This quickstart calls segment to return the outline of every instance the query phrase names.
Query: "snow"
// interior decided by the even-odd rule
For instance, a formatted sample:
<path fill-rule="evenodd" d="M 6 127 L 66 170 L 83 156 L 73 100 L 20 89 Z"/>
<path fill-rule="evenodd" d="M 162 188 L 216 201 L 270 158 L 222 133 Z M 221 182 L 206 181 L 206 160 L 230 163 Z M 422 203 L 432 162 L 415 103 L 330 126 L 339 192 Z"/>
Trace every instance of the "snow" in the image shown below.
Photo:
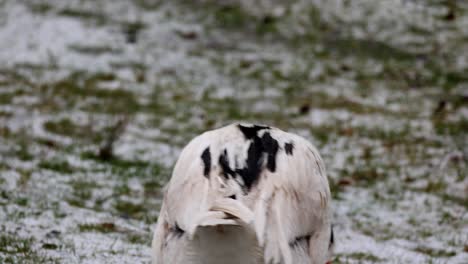
<path fill-rule="evenodd" d="M 334 214 L 337 262 L 354 263 L 374 263 L 376 258 L 385 263 L 463 263 L 467 258 L 468 222 L 465 205 L 468 182 L 466 175 L 466 135 L 437 134 L 434 112 L 440 101 L 466 97 L 467 82 L 462 80 L 450 90 L 442 90 L 443 79 L 420 84 L 416 77 L 432 78 L 434 74 L 430 60 L 442 71 L 462 75 L 468 68 L 468 47 L 462 43 L 468 36 L 467 3 L 460 3 L 456 19 L 453 23 L 440 19 L 449 11 L 438 3 L 430 5 L 422 1 L 389 0 L 385 1 L 300 0 L 289 3 L 278 1 L 237 1 L 256 18 L 271 13 L 280 21 L 277 32 L 269 32 L 265 37 L 242 28 L 230 31 L 219 26 L 203 1 L 182 4 L 177 1 L 162 2 L 154 9 L 139 6 L 143 1 L 70 1 L 48 0 L 46 12 L 32 11 L 33 1 L 3 1 L 0 7 L 0 231 L 25 239 L 34 238 L 32 250 L 66 263 L 147 263 L 150 259 L 150 239 L 161 201 L 161 190 L 182 148 L 192 138 L 203 131 L 240 119 L 254 120 L 294 132 L 312 141 L 323 156 L 336 198 L 334 202 Z M 310 11 L 319 7 L 320 21 L 332 30 L 331 36 L 382 43 L 408 52 L 410 59 L 401 62 L 392 57 L 388 60 L 358 54 L 337 52 L 326 40 L 330 32 L 321 32 Z M 113 73 L 115 77 L 96 81 L 96 90 L 109 93 L 124 91 L 135 97 L 139 108 L 119 111 L 93 111 L 93 102 L 98 105 L 125 102 L 122 98 L 110 98 L 104 102 L 97 95 L 87 96 L 87 76 L 95 77 L 103 73 Z M 130 115 L 125 131 L 114 143 L 114 160 L 103 161 L 95 157 L 101 145 L 91 140 L 95 135 L 104 135 L 124 115 Z M 79 91 L 74 94 L 39 94 L 40 88 L 63 80 L 77 82 Z M 91 128 L 80 136 L 50 130 L 45 127 L 46 122 L 56 123 L 67 119 L 72 126 Z M 448 101 L 445 117 L 450 122 L 460 122 L 468 117 L 468 108 Z M 124 28 L 130 23 L 142 23 L 134 43 L 127 41 Z M 301 114 L 298 108 L 304 103 L 317 98 L 331 101 L 328 105 L 319 101 Z M 102 232 L 98 230 L 102 223 L 113 223 L 115 230 Z M 339 98 L 358 106 L 357 110 L 347 104 L 333 104 Z M 59 245 L 56 250 L 43 249 L 44 242 Z M 300 39 L 307 34 L 317 34 L 318 40 Z M 82 225 L 95 225 L 96 230 L 79 230 Z M 376 180 L 358 177 L 374 177 L 368 171 L 377 173 Z M 8 254 L 0 249 L 0 262 Z M 373 132 L 385 138 L 370 136 L 364 132 Z M 75 96 L 71 107 L 67 96 Z M 79 13 L 66 15 L 66 9 Z M 411 28 L 427 33 L 414 33 Z M 407 62 L 415 67 L 408 70 Z"/>

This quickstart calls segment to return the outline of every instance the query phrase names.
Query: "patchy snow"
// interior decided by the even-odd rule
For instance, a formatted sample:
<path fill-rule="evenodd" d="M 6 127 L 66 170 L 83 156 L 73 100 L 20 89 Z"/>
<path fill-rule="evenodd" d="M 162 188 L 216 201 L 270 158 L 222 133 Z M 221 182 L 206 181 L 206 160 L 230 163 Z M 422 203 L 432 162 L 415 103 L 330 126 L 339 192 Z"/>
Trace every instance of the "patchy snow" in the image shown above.
<path fill-rule="evenodd" d="M 256 121 L 278 126 L 308 138 L 318 147 L 326 163 L 334 195 L 337 263 L 354 263 L 465 263 L 468 220 L 465 205 L 468 189 L 466 136 L 459 132 L 467 127 L 466 78 L 462 73 L 468 69 L 468 48 L 463 41 L 468 35 L 468 5 L 460 2 L 452 22 L 449 8 L 439 3 L 427 4 L 423 1 L 323 0 L 273 1 L 227 1 L 245 7 L 231 14 L 234 21 L 244 14 L 252 22 L 256 16 L 261 21 L 278 20 L 277 29 L 263 35 L 255 30 L 239 27 L 231 31 L 220 26 L 215 14 L 217 3 L 162 1 L 151 7 L 152 1 L 119 0 L 115 1 L 50 0 L 46 1 L 3 1 L 0 5 L 0 167 L 0 230 L 23 239 L 34 239 L 30 250 L 66 263 L 147 263 L 150 258 L 150 238 L 161 201 L 161 189 L 183 146 L 195 135 L 235 120 Z M 117 121 L 129 115 L 128 124 L 113 145 L 113 158 L 99 153 Z M 0 250 L 0 262 L 8 253 Z"/>

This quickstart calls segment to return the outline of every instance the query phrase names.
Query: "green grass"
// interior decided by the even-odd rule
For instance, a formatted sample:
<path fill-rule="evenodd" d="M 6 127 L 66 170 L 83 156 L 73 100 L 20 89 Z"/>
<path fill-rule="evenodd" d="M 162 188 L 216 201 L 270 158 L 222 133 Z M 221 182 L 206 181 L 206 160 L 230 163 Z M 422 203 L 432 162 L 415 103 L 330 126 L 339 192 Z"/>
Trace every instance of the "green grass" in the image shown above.
<path fill-rule="evenodd" d="M 151 178 L 144 182 L 143 185 L 146 197 L 147 196 L 152 196 L 159 195 L 161 194 L 161 190 L 164 184 L 162 180 L 163 179 L 155 179 Z"/>
<path fill-rule="evenodd" d="M 88 224 L 80 224 L 78 227 L 78 228 L 80 232 L 93 232 L 106 233 L 110 233 L 117 232 L 117 229 L 114 223 L 108 222 L 104 222 L 106 223 Z"/>
<path fill-rule="evenodd" d="M 52 9 L 52 6 L 49 4 L 45 2 L 40 2 L 42 3 L 30 3 L 28 6 L 34 14 L 35 13 L 40 14 L 44 14 L 48 12 Z"/>
<path fill-rule="evenodd" d="M 15 203 L 20 206 L 27 206 L 28 204 L 28 198 L 26 197 L 18 197 L 15 199 Z"/>
<path fill-rule="evenodd" d="M 73 189 L 71 196 L 67 199 L 68 203 L 71 205 L 79 207 L 85 207 L 85 203 L 92 198 L 92 193 L 94 189 L 98 189 L 99 185 L 95 182 L 79 180 L 75 180 L 70 183 L 70 185 Z"/>
<path fill-rule="evenodd" d="M 13 234 L 3 231 L 0 234 L 0 262 L 5 264 L 9 263 L 13 264 L 14 263 L 36 264 L 47 263 L 59 263 L 51 257 L 46 256 L 33 247 L 36 241 L 32 238 L 21 238 Z"/>
<path fill-rule="evenodd" d="M 356 261 L 360 262 L 363 261 L 374 263 L 384 262 L 385 261 L 381 259 L 376 256 L 373 255 L 368 253 L 364 253 L 358 252 L 360 253 L 355 253 L 343 255 L 339 255 L 335 258 L 334 263 L 353 263 Z"/>
<path fill-rule="evenodd" d="M 16 156 L 21 160 L 25 161 L 29 161 L 33 160 L 34 157 L 30 152 L 28 148 L 28 146 L 26 142 L 20 142 L 16 151 L 15 152 L 15 156 Z"/>
<path fill-rule="evenodd" d="M 94 10 L 74 9 L 68 8 L 64 8 L 66 9 L 61 10 L 58 14 L 62 16 L 69 17 L 86 20 L 92 21 L 96 23 L 98 25 L 103 25 L 108 19 L 107 17 L 104 13 Z"/>
<path fill-rule="evenodd" d="M 41 99 L 41 104 L 36 106 L 44 112 L 54 112 L 62 110 L 68 110 L 76 108 L 79 104 L 81 110 L 98 113 L 121 114 L 130 114 L 135 112 L 141 108 L 134 94 L 126 90 L 120 89 L 113 89 L 111 90 L 98 87 L 101 82 L 116 80 L 115 75 L 108 73 L 98 73 L 90 74 L 82 72 L 76 72 L 60 80 L 48 83 L 41 84 L 38 88 L 39 95 L 44 95 Z"/>
<path fill-rule="evenodd" d="M 457 253 L 454 251 L 445 250 L 435 249 L 423 246 L 421 246 L 414 249 L 415 251 L 428 255 L 432 257 L 439 258 L 443 258 L 452 257 L 456 255 Z"/>
<path fill-rule="evenodd" d="M 207 19 L 209 22 L 207 26 L 213 29 L 222 29 L 230 31 L 237 31 L 248 32 L 252 37 L 256 35 L 265 36 L 277 32 L 277 18 L 270 14 L 266 14 L 259 16 L 253 14 L 244 8 L 238 3 L 233 2 L 225 4 L 217 4 L 212 2 L 196 3 L 196 6 L 192 3 L 181 1 L 177 1 L 180 7 L 189 12 L 190 9 L 202 7 L 202 11 L 206 12 L 204 17 L 199 19 Z"/>
<path fill-rule="evenodd" d="M 151 239 L 151 233 L 136 233 L 129 230 L 126 230 L 117 226 L 111 222 L 105 222 L 101 223 L 90 223 L 77 225 L 80 232 L 90 232 L 106 234 L 118 234 L 122 236 L 125 240 L 133 244 L 141 244 L 146 245 Z"/>
<path fill-rule="evenodd" d="M 336 56 L 351 56 L 363 57 L 382 60 L 383 61 L 395 61 L 401 64 L 410 61 L 414 61 L 417 55 L 411 53 L 399 48 L 391 46 L 390 44 L 370 39 L 337 38 L 334 36 L 330 36 L 325 42 L 328 51 L 336 53 Z"/>
<path fill-rule="evenodd" d="M 446 121 L 438 119 L 433 119 L 433 123 L 435 130 L 437 134 L 446 135 L 459 135 L 463 136 L 467 138 L 466 134 L 468 130 L 468 119 L 462 119 L 458 121 L 454 122 L 450 121 Z"/>
<path fill-rule="evenodd" d="M 45 169 L 65 174 L 69 174 L 73 173 L 76 169 L 71 166 L 67 161 L 58 159 L 52 159 L 50 160 L 45 160 L 41 161 L 38 165 L 39 168 Z"/>
<path fill-rule="evenodd" d="M 60 120 L 54 121 L 48 121 L 44 123 L 44 128 L 48 131 L 57 134 L 65 136 L 74 138 L 76 140 L 80 140 L 86 142 L 90 142 L 99 143 L 103 141 L 105 133 L 102 131 L 96 131 L 92 124 L 84 125 L 80 125 L 76 124 L 70 119 L 65 118 Z"/>
<path fill-rule="evenodd" d="M 115 210 L 123 217 L 126 218 L 141 219 L 139 220 L 146 218 L 146 215 L 148 208 L 141 203 L 125 201 L 123 200 L 117 200 L 114 205 Z"/>
<path fill-rule="evenodd" d="M 117 54 L 122 53 L 122 50 L 108 46 L 96 46 L 86 45 L 88 46 L 80 45 L 75 45 L 77 44 L 69 46 L 70 49 L 76 52 L 92 56 L 96 56 L 109 53 L 110 54 L 116 55 Z"/>
<path fill-rule="evenodd" d="M 15 95 L 12 93 L 0 93 L 0 105 L 5 104 L 10 104 Z"/>
<path fill-rule="evenodd" d="M 345 109 L 355 114 L 383 114 L 392 116 L 394 114 L 388 110 L 383 108 L 370 105 L 365 105 L 361 103 L 353 101 L 349 98 L 342 96 L 334 97 L 330 96 L 324 92 L 308 92 L 307 89 L 302 89 L 302 93 L 298 93 L 296 97 L 303 98 L 301 102 L 307 102 L 311 107 L 320 109 L 329 110 L 334 110 Z"/>
<path fill-rule="evenodd" d="M 142 178 L 149 176 L 158 178 L 163 177 L 167 177 L 168 170 L 157 163 L 137 160 L 130 160 L 117 157 L 113 157 L 106 159 L 101 158 L 100 156 L 94 153 L 90 152 L 85 152 L 81 154 L 81 158 L 94 161 L 102 164 L 107 166 L 113 174 L 118 175 L 123 179 L 127 179 L 128 177 L 137 175 Z"/>

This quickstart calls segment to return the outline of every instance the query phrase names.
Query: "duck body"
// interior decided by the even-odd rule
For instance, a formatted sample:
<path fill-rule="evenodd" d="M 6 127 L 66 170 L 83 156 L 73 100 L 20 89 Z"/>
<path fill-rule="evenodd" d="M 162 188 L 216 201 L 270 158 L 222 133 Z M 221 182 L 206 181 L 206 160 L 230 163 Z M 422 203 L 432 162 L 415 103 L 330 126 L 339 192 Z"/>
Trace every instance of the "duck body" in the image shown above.
<path fill-rule="evenodd" d="M 271 127 L 247 124 L 233 124 L 222 128 L 206 132 L 195 138 L 184 148 L 174 168 L 171 179 L 166 187 L 163 203 L 154 234 L 152 246 L 153 264 L 261 264 L 265 263 L 298 264 L 324 264 L 330 259 L 333 246 L 333 231 L 331 226 L 330 191 L 323 162 L 317 150 L 306 140 L 296 135 Z"/>

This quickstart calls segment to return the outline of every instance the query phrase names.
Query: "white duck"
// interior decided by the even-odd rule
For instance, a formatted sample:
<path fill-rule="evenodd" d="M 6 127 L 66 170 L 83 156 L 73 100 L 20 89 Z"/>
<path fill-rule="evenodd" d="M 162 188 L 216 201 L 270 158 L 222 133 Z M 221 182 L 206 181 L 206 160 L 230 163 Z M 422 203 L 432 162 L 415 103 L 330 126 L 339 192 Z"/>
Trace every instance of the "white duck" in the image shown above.
<path fill-rule="evenodd" d="M 331 225 L 330 200 L 330 191 L 323 162 L 317 150 L 303 138 L 272 127 L 242 124 L 233 124 L 222 128 L 206 132 L 192 140 L 183 150 L 176 164 L 166 190 L 160 214 L 155 231 L 152 246 L 153 264 L 256 264 L 271 263 L 294 264 L 324 264 L 330 261 L 333 244 L 333 231 Z"/>

